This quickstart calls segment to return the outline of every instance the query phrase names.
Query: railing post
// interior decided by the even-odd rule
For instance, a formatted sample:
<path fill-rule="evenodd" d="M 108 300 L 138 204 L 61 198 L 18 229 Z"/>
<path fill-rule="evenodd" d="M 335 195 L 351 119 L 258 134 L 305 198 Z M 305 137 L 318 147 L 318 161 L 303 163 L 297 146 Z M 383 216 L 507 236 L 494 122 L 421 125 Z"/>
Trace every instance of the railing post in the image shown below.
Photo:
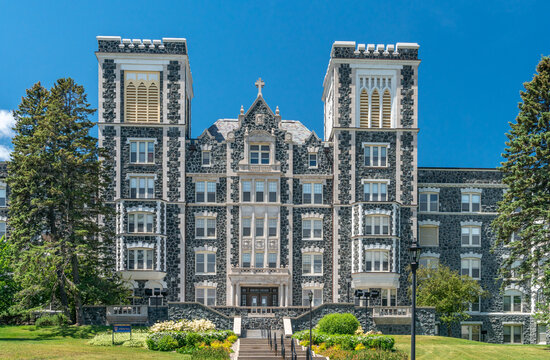
<path fill-rule="evenodd" d="M 286 358 L 285 353 L 284 338 L 282 333 L 280 337 L 281 341 L 281 354 L 284 360 Z"/>

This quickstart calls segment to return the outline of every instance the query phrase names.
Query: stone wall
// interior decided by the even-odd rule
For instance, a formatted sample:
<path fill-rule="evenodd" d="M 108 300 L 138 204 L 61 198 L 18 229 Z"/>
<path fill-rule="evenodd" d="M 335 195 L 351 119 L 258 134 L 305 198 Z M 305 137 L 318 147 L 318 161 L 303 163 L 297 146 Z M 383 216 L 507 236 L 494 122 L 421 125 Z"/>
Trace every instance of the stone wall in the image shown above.
<path fill-rule="evenodd" d="M 169 303 L 168 308 L 168 318 L 172 320 L 189 319 L 187 320 L 200 319 L 207 319 L 213 322 L 216 326 L 216 328 L 222 330 L 233 330 L 233 319 L 211 308 L 198 303 Z"/>

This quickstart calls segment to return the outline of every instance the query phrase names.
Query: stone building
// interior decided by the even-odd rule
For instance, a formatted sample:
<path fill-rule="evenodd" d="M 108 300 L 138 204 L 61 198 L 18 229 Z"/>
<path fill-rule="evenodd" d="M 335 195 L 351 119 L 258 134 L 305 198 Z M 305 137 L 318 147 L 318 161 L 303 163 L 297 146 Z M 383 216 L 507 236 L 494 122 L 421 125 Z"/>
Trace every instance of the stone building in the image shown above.
<path fill-rule="evenodd" d="M 417 240 L 423 248 L 421 266 L 436 266 L 439 262 L 479 280 L 491 296 L 471 305 L 471 320 L 451 329 L 455 336 L 492 342 L 546 343 L 546 329 L 533 319 L 534 291 L 514 284 L 503 291 L 497 270 L 507 250 L 495 249 L 490 226 L 505 188 L 496 169 L 421 168 L 417 165 L 419 44 L 374 45 L 334 42 L 323 85 L 324 131 L 321 138 L 298 121 L 285 119 L 277 106 L 274 111 L 262 96 L 263 80 L 257 80 L 258 94 L 248 107 L 235 108 L 235 118 L 218 119 L 196 139 L 190 136 L 193 89 L 186 39 L 166 38 L 159 40 L 122 39 L 118 37 L 98 37 L 99 143 L 109 152 L 113 183 L 106 195 L 117 211 L 116 219 L 104 219 L 116 229 L 116 267 L 143 303 L 160 294 L 171 302 L 198 302 L 210 307 L 251 309 L 277 309 L 309 305 L 308 294 L 313 292 L 313 306 L 353 302 L 355 289 L 380 289 L 380 298 L 371 301 L 375 321 L 392 323 L 394 317 L 410 316 L 408 288 L 409 245 Z"/>

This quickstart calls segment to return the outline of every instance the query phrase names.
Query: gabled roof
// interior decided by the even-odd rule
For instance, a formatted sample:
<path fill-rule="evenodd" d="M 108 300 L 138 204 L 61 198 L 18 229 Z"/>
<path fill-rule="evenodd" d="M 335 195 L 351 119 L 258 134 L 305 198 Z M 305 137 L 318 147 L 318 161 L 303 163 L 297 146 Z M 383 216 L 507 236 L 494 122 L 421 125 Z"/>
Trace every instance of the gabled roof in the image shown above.
<path fill-rule="evenodd" d="M 237 119 L 218 119 L 213 125 L 208 128 L 210 134 L 215 137 L 217 141 L 223 141 L 227 139 L 228 133 L 238 128 L 239 124 Z M 281 120 L 281 128 L 289 132 L 292 136 L 293 141 L 302 145 L 310 135 L 311 131 L 304 126 L 300 121 L 292 120 Z"/>

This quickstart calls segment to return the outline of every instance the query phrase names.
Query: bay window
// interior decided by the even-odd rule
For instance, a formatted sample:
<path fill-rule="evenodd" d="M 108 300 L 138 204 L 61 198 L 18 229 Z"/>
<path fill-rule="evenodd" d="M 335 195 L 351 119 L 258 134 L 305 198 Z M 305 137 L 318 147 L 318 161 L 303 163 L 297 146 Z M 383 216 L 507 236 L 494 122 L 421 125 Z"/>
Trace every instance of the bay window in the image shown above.
<path fill-rule="evenodd" d="M 128 233 L 153 233 L 153 213 L 142 213 L 136 212 L 138 213 L 128 213 Z"/>
<path fill-rule="evenodd" d="M 365 272 L 389 272 L 389 251 L 385 250 L 365 250 Z"/>
<path fill-rule="evenodd" d="M 127 252 L 127 270 L 153 270 L 153 249 L 129 249 Z"/>
<path fill-rule="evenodd" d="M 383 215 L 369 215 L 365 217 L 365 221 L 366 225 L 365 232 L 366 235 L 389 235 L 389 216 Z"/>

